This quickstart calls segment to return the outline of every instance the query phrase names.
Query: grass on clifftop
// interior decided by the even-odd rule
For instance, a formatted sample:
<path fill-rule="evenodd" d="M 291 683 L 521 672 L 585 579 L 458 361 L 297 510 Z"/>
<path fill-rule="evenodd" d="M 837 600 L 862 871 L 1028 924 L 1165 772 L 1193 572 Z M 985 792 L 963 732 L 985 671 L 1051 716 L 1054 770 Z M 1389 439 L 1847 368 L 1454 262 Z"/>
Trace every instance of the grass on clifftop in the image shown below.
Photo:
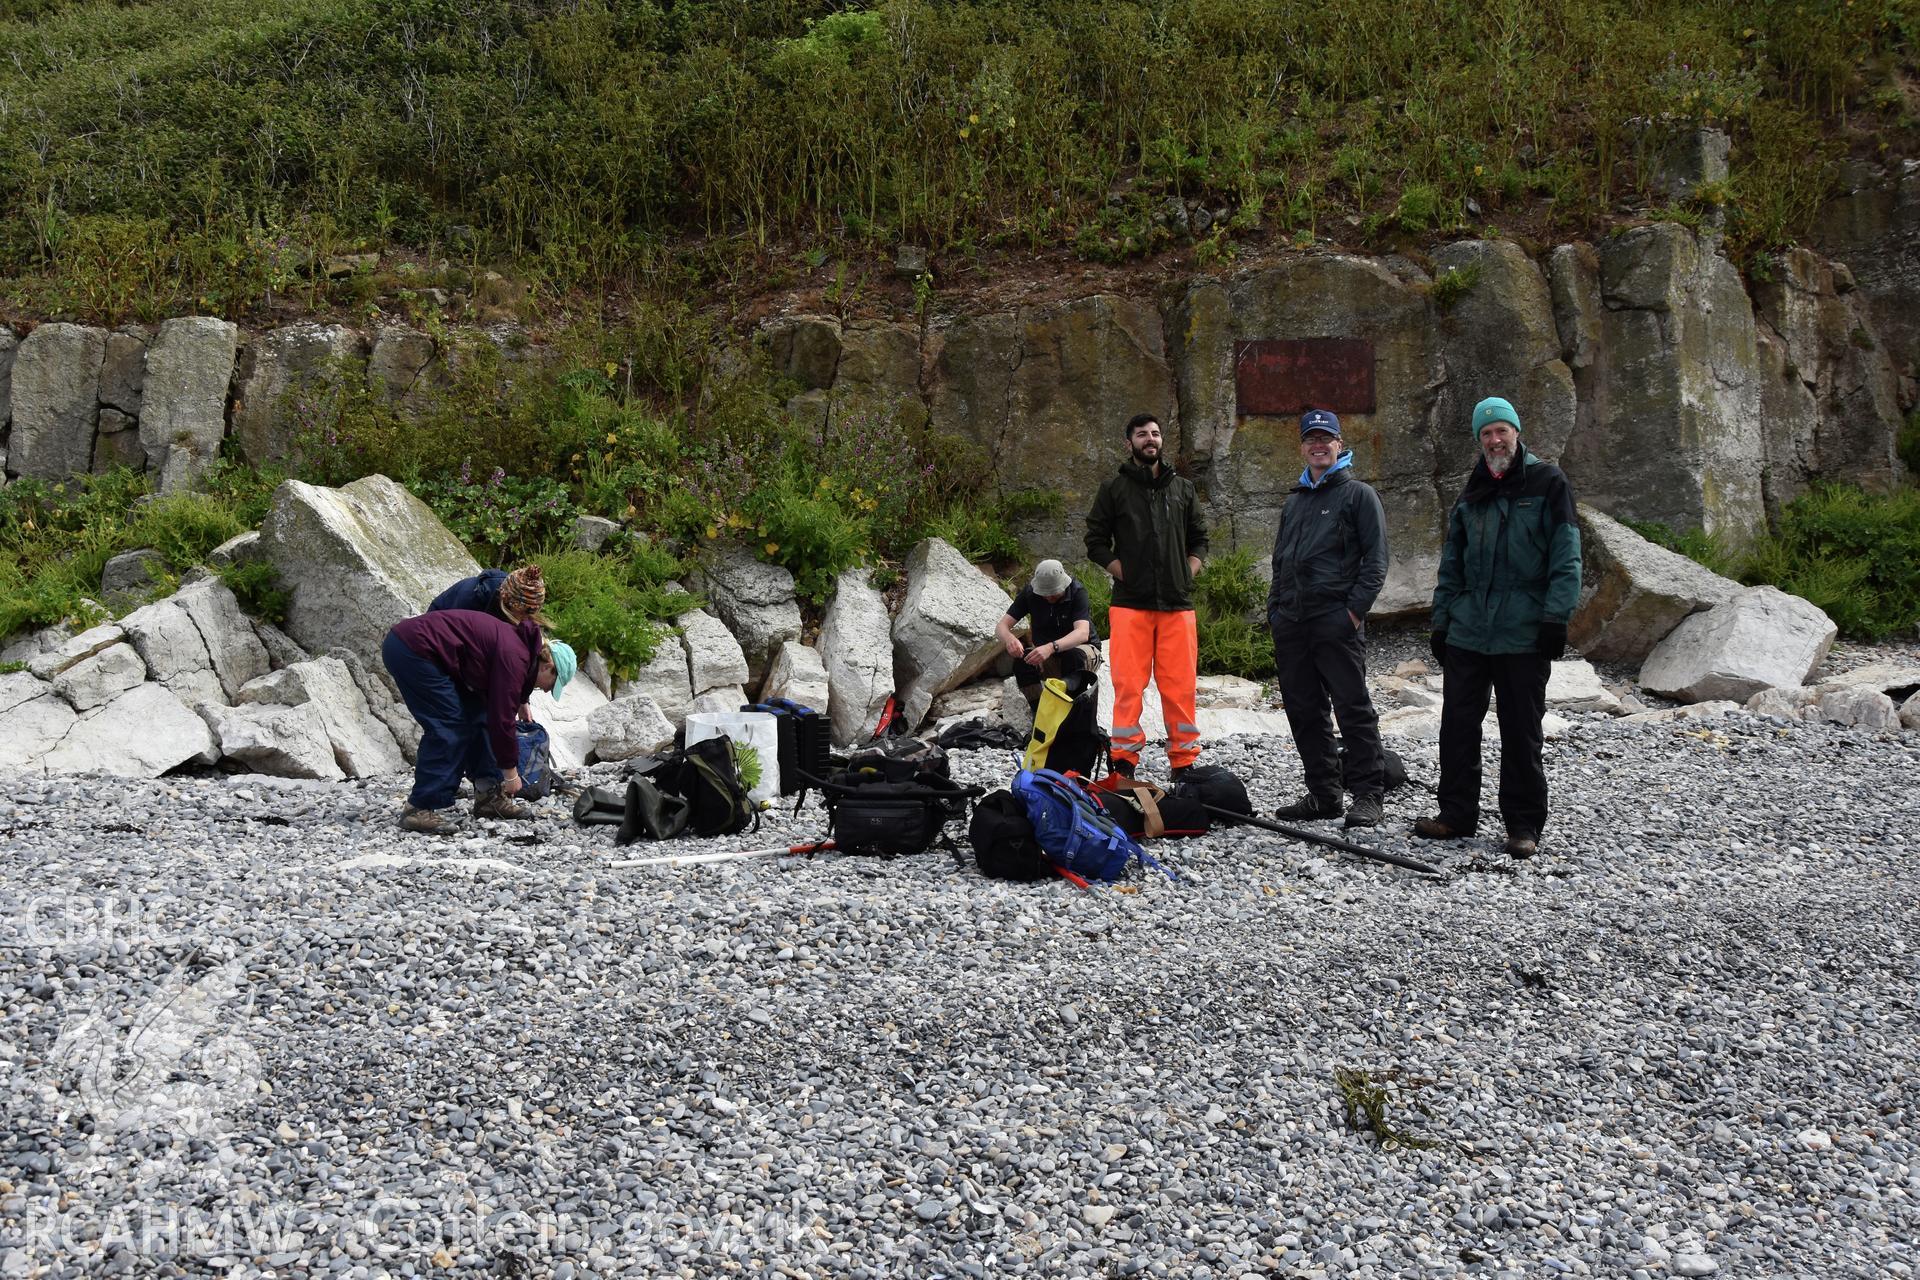
<path fill-rule="evenodd" d="M 1042 0 L 886 0 L 855 8 L 820 0 L 594 0 L 560 7 L 501 0 L 13 0 L 0 20 L 0 274 L 24 312 L 108 320 L 206 310 L 235 318 L 275 302 L 367 308 L 381 289 L 366 270 L 329 282 L 308 267 L 344 250 L 412 248 L 465 278 L 483 264 L 505 265 L 544 299 L 579 285 L 670 293 L 774 285 L 839 253 L 917 243 L 963 258 L 981 248 L 1071 249 L 1092 260 L 1122 260 L 1191 236 L 1209 263 L 1230 258 L 1236 238 L 1381 244 L 1510 221 L 1541 236 L 1589 226 L 1623 197 L 1658 206 L 1650 181 L 1665 149 L 1701 123 L 1734 135 L 1732 181 L 1717 189 L 1736 254 L 1792 238 L 1830 187 L 1834 161 L 1849 145 L 1902 155 L 1915 132 L 1916 9 L 1910 0 L 1810 0 L 1806 3 L 1453 0 Z M 1173 200 L 1200 202 L 1219 225 L 1182 228 Z"/>

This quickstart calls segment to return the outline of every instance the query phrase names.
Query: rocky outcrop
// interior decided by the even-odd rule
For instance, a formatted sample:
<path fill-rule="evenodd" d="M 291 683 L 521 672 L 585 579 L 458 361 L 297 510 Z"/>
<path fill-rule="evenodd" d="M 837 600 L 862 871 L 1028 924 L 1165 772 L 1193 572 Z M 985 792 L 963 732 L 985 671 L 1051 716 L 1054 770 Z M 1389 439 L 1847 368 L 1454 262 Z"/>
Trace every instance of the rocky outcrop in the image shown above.
<path fill-rule="evenodd" d="M 36 769 L 41 758 L 64 739 L 79 719 L 72 708 L 46 681 L 26 672 L 0 674 L 0 717 L 4 717 L 6 732 L 0 735 L 0 767 L 16 774 Z"/>
<path fill-rule="evenodd" d="M 1795 248 L 1775 259 L 1773 279 L 1755 289 L 1755 304 L 1768 340 L 1768 373 L 1774 378 L 1797 381 L 1805 393 L 1805 401 L 1769 381 L 1767 395 L 1779 417 L 1765 423 L 1768 429 L 1768 501 L 1774 510 L 1805 490 L 1816 475 L 1886 492 L 1898 483 L 1904 472 L 1895 447 L 1902 422 L 1897 374 L 1888 352 L 1874 334 L 1865 304 L 1844 267 L 1837 268 L 1806 249 Z"/>
<path fill-rule="evenodd" d="M 1821 253 L 1847 265 L 1852 280 L 1864 298 L 1874 334 L 1892 358 L 1897 375 L 1910 379 L 1920 373 L 1920 162 L 1908 160 L 1892 172 L 1882 172 L 1860 160 L 1847 163 L 1842 172 L 1843 193 L 1826 202 L 1815 222 L 1811 241 Z"/>
<path fill-rule="evenodd" d="M 1584 503 L 1578 507 L 1582 536 L 1583 574 L 1581 602 L 1569 624 L 1569 642 L 1590 659 L 1609 662 L 1641 662 L 1684 618 L 1734 598 L 1742 587 L 1686 557 L 1647 540 Z"/>
<path fill-rule="evenodd" d="M 144 356 L 144 407 L 138 410 L 140 440 L 148 468 L 158 473 L 160 492 L 171 493 L 194 487 L 217 459 L 226 431 L 227 395 L 238 344 L 238 329 L 233 323 L 208 317 L 186 317 L 165 321 Z"/>
<path fill-rule="evenodd" d="M 1571 309 L 1596 316 L 1599 341 L 1595 359 L 1576 376 L 1580 403 L 1575 431 L 1563 463 L 1582 499 L 1617 517 L 1662 522 L 1676 529 L 1704 528 L 1742 542 L 1762 525 L 1761 478 L 1766 459 L 1761 439 L 1753 429 L 1762 405 L 1760 361 L 1753 311 L 1736 267 L 1716 252 L 1713 241 L 1673 222 L 1633 228 L 1598 247 L 1597 297 L 1570 300 Z"/>
<path fill-rule="evenodd" d="M 407 763 L 393 734 L 375 714 L 345 662 L 334 656 L 297 662 L 250 681 L 239 691 L 238 703 L 310 708 L 318 720 L 329 752 L 341 775 L 354 778 L 377 777 L 403 772 Z"/>
<path fill-rule="evenodd" d="M 693 610 L 676 619 L 687 658 L 691 692 L 696 696 L 715 688 L 744 685 L 750 675 L 743 647 L 719 619 L 702 610 Z"/>
<path fill-rule="evenodd" d="M 1830 619 L 1817 606 L 1771 587 L 1746 588 L 1730 600 L 1682 621 L 1651 653 L 1640 670 L 1639 683 L 1649 691 L 1691 703 L 1722 699 L 1742 703 L 1764 688 L 1799 686 L 1824 658 L 1838 631 Z"/>
<path fill-rule="evenodd" d="M 1520 415 L 1527 446 L 1541 458 L 1561 458 L 1575 426 L 1576 400 L 1573 373 L 1563 357 L 1552 292 L 1541 270 L 1520 246 L 1510 241 L 1461 241 L 1443 247 L 1433 255 L 1436 280 L 1453 271 L 1473 283 L 1440 314 L 1440 334 L 1446 380 L 1436 403 L 1437 451 L 1445 475 L 1464 474 L 1476 460 L 1470 429 L 1473 406 L 1488 396 L 1499 395 L 1511 401 Z"/>
<path fill-rule="evenodd" d="M 90 471 L 97 418 L 100 377 L 108 337 L 106 330 L 65 323 L 41 324 L 20 343 L 13 365 L 11 383 L 11 430 L 6 468 L 14 475 L 58 480 Z"/>
<path fill-rule="evenodd" d="M 326 723 L 315 706 L 254 703 L 233 707 L 210 705 L 201 709 L 222 756 L 247 766 L 251 771 L 274 776 L 335 781 L 345 777 L 332 751 Z"/>
<path fill-rule="evenodd" d="M 294 453 L 301 425 L 319 415 L 341 387 L 365 377 L 366 340 L 345 325 L 303 324 L 268 332 L 250 342 L 242 353 L 237 377 L 239 392 L 232 415 L 231 432 L 237 437 L 241 456 L 256 464 L 286 460 Z"/>
<path fill-rule="evenodd" d="M 12 373 L 18 350 L 18 341 L 10 327 L 0 323 L 0 440 L 4 440 L 11 423 L 12 411 Z M 0 483 L 4 483 L 7 455 L 5 449 L 0 449 Z"/>
<path fill-rule="evenodd" d="M 910 731 L 923 721 L 936 696 L 966 683 L 985 669 L 1001 649 L 993 629 L 1010 602 L 1006 592 L 944 540 L 929 537 L 916 546 L 906 562 L 908 593 L 892 628 L 896 670 L 902 675 L 901 710 Z"/>
<path fill-rule="evenodd" d="M 152 778 L 191 761 L 216 759 L 217 748 L 208 726 L 174 694 L 160 684 L 149 682 L 137 685 L 76 720 L 58 741 L 33 763 L 33 767 L 52 773 L 102 772 L 130 778 Z"/>
<path fill-rule="evenodd" d="M 829 680 L 829 709 L 834 743 L 844 746 L 867 739 L 895 686 L 891 621 L 882 595 L 870 585 L 868 569 L 858 568 L 842 572 L 822 624 L 817 646 Z"/>
<path fill-rule="evenodd" d="M 353 651 L 373 672 L 383 671 L 379 648 L 392 624 L 423 611 L 435 595 L 457 580 L 477 573 L 480 567 L 426 505 L 388 477 L 372 475 L 335 490 L 289 480 L 279 487 L 261 533 L 263 550 L 289 595 L 285 630 L 310 652 L 321 653 L 338 646 Z"/>
<path fill-rule="evenodd" d="M 208 579 L 124 616 L 120 623 L 152 678 L 192 707 L 229 704 L 244 684 L 270 670 L 268 656 L 230 591 L 216 579 Z"/>
<path fill-rule="evenodd" d="M 643 755 L 674 736 L 675 728 L 651 698 L 642 693 L 615 700 L 597 708 L 588 717 L 587 724 L 595 754 L 602 760 L 627 760 Z"/>
<path fill-rule="evenodd" d="M 650 697 L 662 714 L 675 724 L 682 723 L 695 695 L 691 687 L 687 652 L 679 636 L 665 634 L 657 643 L 652 657 L 629 678 L 616 681 L 614 695 L 616 700 L 637 695 Z"/>
<path fill-rule="evenodd" d="M 1388 519 L 1391 556 L 1387 581 L 1375 610 L 1384 614 L 1422 608 L 1429 602 L 1445 515 L 1435 478 L 1451 493 L 1466 470 L 1453 455 L 1436 455 L 1435 400 L 1447 374 L 1426 293 L 1372 260 L 1338 255 L 1313 255 L 1223 281 L 1207 279 L 1190 287 L 1171 315 L 1169 344 L 1180 390 L 1180 448 L 1202 490 L 1216 549 L 1251 546 L 1263 571 L 1282 504 L 1300 473 L 1297 418 L 1241 414 L 1236 400 L 1235 343 L 1243 340 L 1366 337 L 1374 344 L 1375 411 L 1342 413 L 1343 440 L 1353 450 L 1355 474 L 1378 490 Z M 1088 478 L 1104 481 L 1123 454 L 1116 439 L 1125 414 L 1116 419 Z M 1466 424 L 1457 424 L 1456 441 L 1467 441 Z M 1082 518 L 1088 503 L 1069 509 Z"/>

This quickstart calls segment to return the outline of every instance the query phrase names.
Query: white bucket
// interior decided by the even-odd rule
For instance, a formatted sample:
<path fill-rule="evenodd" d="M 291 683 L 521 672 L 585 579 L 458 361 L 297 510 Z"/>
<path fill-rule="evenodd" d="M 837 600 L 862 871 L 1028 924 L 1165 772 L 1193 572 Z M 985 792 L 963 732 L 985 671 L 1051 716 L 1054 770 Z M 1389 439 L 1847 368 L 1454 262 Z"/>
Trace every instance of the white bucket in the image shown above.
<path fill-rule="evenodd" d="M 687 716 L 685 723 L 685 741 L 687 746 L 712 737 L 728 737 L 737 746 L 751 748 L 757 753 L 761 770 L 758 783 L 749 790 L 749 796 L 756 802 L 774 800 L 780 795 L 777 718 L 772 714 L 761 712 L 695 712 Z"/>

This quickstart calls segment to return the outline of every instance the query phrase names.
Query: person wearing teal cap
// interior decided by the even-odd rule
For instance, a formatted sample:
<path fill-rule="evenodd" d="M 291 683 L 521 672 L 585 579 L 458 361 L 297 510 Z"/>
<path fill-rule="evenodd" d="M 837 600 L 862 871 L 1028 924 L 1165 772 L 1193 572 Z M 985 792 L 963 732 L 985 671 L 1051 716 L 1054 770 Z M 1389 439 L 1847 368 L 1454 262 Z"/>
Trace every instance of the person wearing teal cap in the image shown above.
<path fill-rule="evenodd" d="M 532 618 L 513 625 L 494 615 L 464 608 L 432 611 L 394 624 L 383 644 L 382 659 L 423 734 L 416 754 L 414 784 L 399 821 L 404 830 L 433 834 L 451 833 L 459 825 L 450 812 L 463 777 L 473 781 L 475 818 L 529 819 L 534 808 L 516 797 L 521 790 L 517 715 L 536 687 L 559 697 L 578 667 L 572 647 L 547 638 Z"/>
<path fill-rule="evenodd" d="M 1580 536 L 1571 486 L 1560 470 L 1524 448 L 1519 414 L 1508 400 L 1491 396 L 1477 403 L 1470 423 L 1480 456 L 1449 516 L 1432 608 L 1430 647 L 1444 670 L 1438 815 L 1417 821 L 1415 833 L 1434 840 L 1471 836 L 1478 826 L 1481 785 L 1481 725 L 1493 694 L 1501 739 L 1499 806 L 1506 830 L 1505 851 L 1516 859 L 1533 856 L 1547 820 L 1548 786 L 1542 762 L 1542 723 L 1551 662 L 1566 651 L 1568 622 L 1579 598 L 1581 582 Z"/>

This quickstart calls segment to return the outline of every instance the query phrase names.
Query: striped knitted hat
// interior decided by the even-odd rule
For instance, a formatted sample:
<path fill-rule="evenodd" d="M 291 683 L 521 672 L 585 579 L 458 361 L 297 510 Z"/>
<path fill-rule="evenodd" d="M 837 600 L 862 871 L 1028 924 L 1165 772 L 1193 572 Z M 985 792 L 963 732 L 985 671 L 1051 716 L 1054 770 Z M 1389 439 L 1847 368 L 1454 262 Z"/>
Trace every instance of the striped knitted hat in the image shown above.
<path fill-rule="evenodd" d="M 499 601 L 502 612 L 516 619 L 524 619 L 537 613 L 543 608 L 546 597 L 546 588 L 539 565 L 531 564 L 510 572 L 502 583 L 499 594 Z"/>

